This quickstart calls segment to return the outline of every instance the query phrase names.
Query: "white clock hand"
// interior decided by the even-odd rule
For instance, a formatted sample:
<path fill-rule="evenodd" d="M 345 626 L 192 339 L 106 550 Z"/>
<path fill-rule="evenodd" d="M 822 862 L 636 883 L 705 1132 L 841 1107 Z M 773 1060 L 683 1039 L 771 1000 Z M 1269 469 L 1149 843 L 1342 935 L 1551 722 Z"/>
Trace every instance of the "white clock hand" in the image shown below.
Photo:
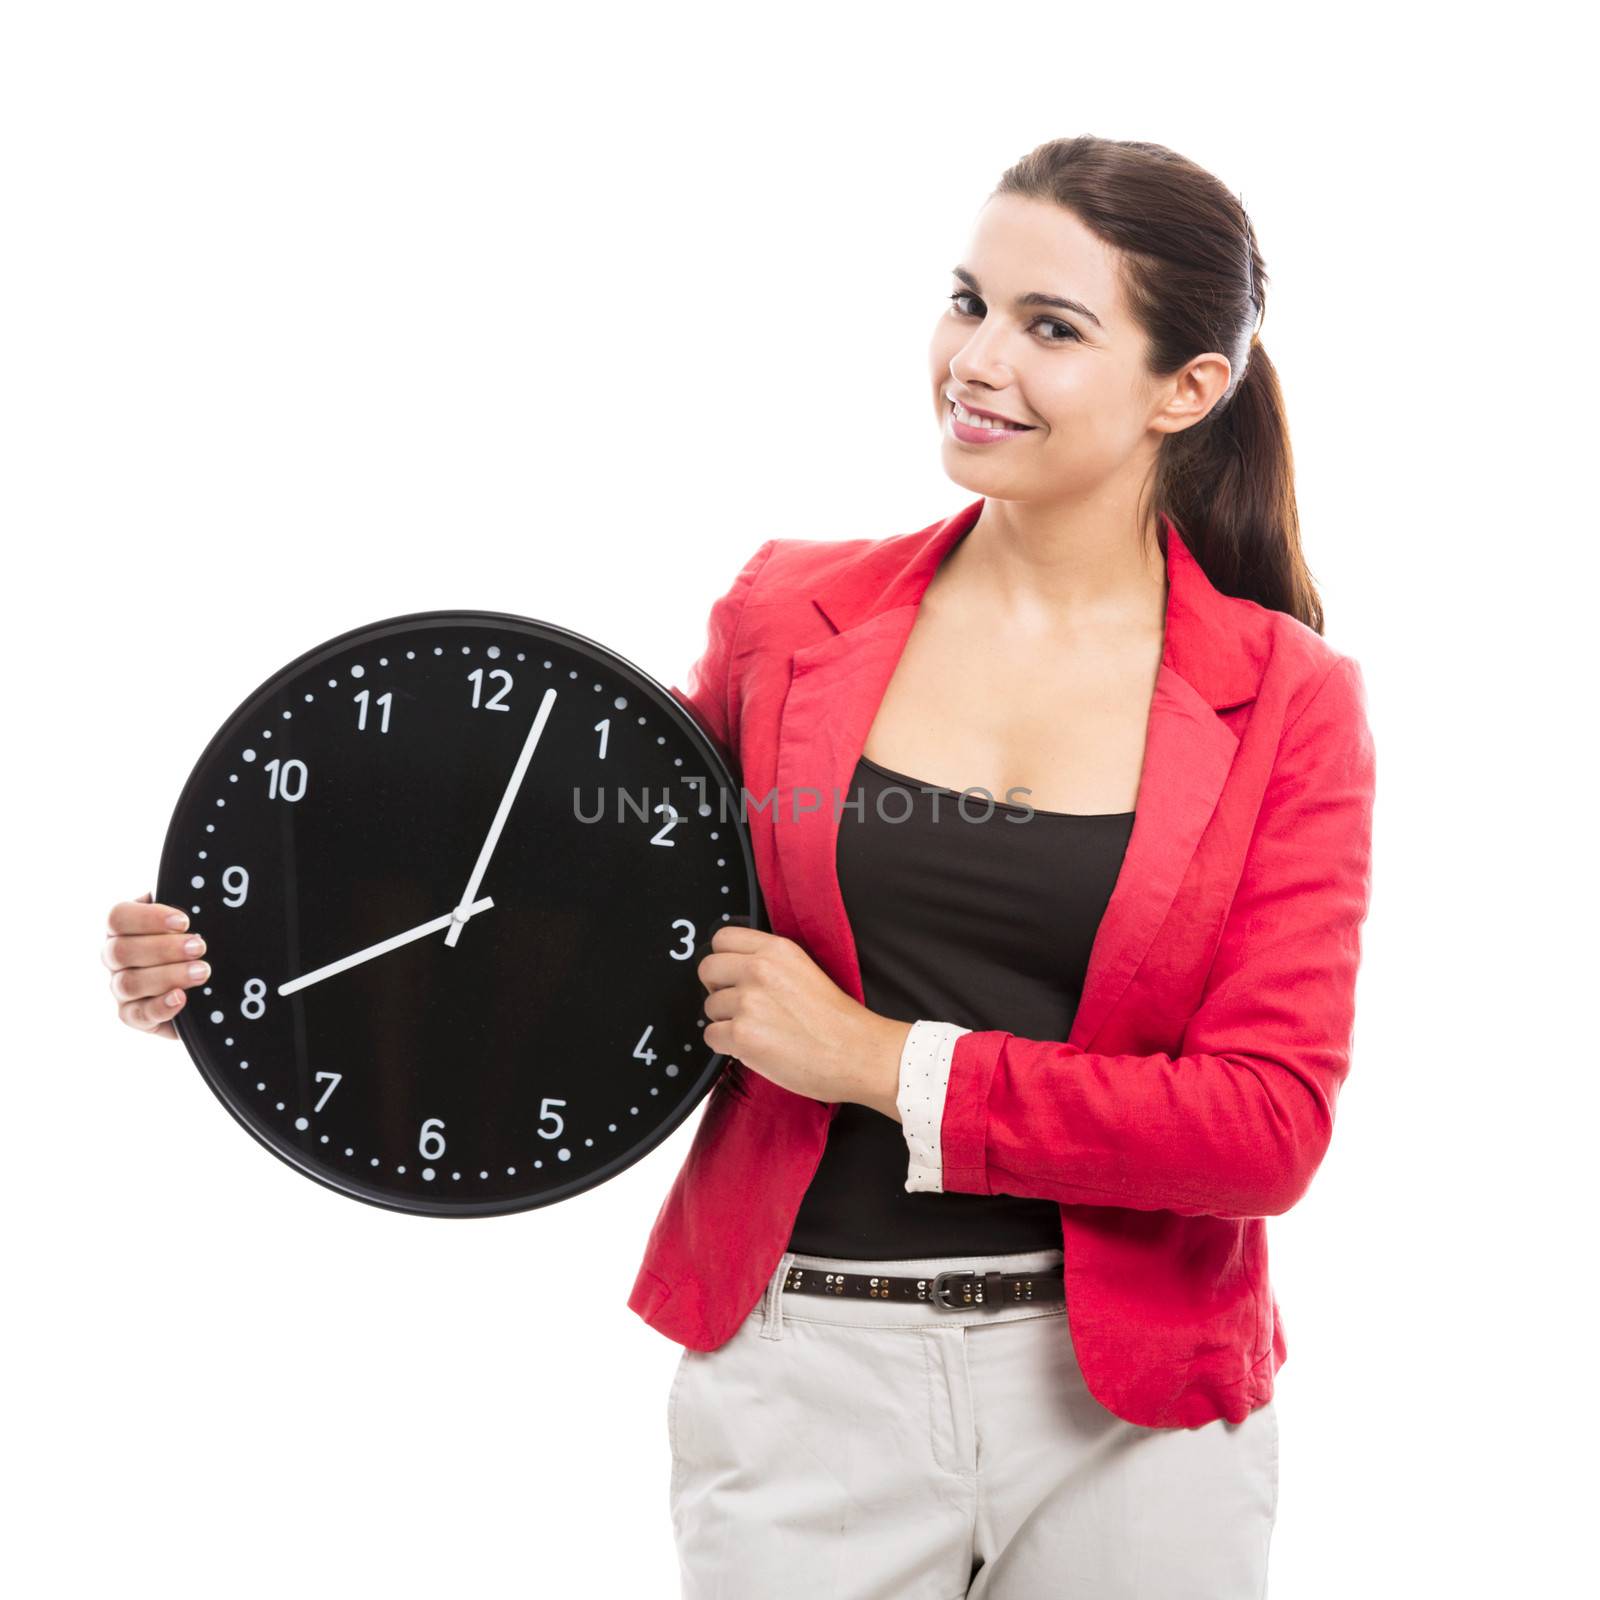
<path fill-rule="evenodd" d="M 291 980 L 278 986 L 278 996 L 288 996 L 320 981 L 447 927 L 461 925 L 461 913 L 458 909 Z M 466 907 L 465 914 L 469 917 L 493 906 L 493 899 L 485 897 Z"/>
<path fill-rule="evenodd" d="M 555 687 L 546 690 L 481 849 L 444 942 L 453 947 L 459 938 L 461 929 L 470 914 L 469 904 L 478 891 L 492 853 L 496 845 L 519 789 L 535 748 L 557 696 Z"/>

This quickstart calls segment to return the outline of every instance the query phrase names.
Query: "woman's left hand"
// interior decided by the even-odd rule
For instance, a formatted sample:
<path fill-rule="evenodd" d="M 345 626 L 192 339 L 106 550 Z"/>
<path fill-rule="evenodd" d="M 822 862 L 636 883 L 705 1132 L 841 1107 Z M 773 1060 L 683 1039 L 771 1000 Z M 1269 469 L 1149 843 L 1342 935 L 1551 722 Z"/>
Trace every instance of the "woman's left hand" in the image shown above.
<path fill-rule="evenodd" d="M 897 1102 L 900 1052 L 911 1025 L 877 1015 L 842 991 L 795 941 L 772 933 L 727 924 L 713 934 L 710 953 L 699 962 L 696 972 L 707 989 L 705 1043 L 715 1052 L 737 1058 L 749 1068 L 792 1092 L 826 1102 L 859 1103 L 899 1121 Z"/>

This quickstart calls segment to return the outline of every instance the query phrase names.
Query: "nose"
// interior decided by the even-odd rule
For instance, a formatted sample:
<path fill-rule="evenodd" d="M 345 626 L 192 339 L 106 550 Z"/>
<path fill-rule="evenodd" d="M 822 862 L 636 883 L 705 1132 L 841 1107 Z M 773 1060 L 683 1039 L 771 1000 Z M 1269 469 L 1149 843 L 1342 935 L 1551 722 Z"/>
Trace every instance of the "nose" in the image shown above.
<path fill-rule="evenodd" d="M 998 324 L 986 324 L 975 329 L 969 339 L 949 362 L 950 374 L 958 383 L 971 389 L 1001 390 L 1011 384 L 1013 377 L 1009 367 L 1002 358 L 1004 333 Z"/>

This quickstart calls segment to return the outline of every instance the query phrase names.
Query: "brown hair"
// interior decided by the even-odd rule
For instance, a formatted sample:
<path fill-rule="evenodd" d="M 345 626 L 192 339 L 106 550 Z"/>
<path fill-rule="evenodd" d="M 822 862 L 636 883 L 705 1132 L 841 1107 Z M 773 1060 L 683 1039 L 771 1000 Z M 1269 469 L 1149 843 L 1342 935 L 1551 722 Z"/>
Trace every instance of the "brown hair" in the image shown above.
<path fill-rule="evenodd" d="M 1083 135 L 1042 143 L 1006 171 L 993 192 L 1060 204 L 1123 255 L 1122 287 L 1135 318 L 1148 336 L 1150 371 L 1166 376 L 1205 350 L 1224 353 L 1232 364 L 1233 380 L 1205 419 L 1162 440 L 1153 484 L 1154 512 L 1170 516 L 1215 588 L 1291 615 L 1320 634 L 1324 629 L 1321 603 L 1302 555 L 1288 425 L 1276 372 L 1257 334 L 1267 281 L 1253 227 L 1241 201 L 1207 170 L 1160 144 Z"/>

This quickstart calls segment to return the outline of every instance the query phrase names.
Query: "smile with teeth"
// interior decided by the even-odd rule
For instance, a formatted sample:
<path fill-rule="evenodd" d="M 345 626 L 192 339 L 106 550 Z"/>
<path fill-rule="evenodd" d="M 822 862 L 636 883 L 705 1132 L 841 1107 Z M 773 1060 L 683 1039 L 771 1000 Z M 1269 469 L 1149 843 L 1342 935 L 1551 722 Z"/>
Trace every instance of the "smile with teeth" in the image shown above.
<path fill-rule="evenodd" d="M 1002 421 L 974 413 L 968 410 L 957 401 L 950 401 L 954 417 L 964 425 L 987 431 L 1028 431 L 1028 425 Z"/>

